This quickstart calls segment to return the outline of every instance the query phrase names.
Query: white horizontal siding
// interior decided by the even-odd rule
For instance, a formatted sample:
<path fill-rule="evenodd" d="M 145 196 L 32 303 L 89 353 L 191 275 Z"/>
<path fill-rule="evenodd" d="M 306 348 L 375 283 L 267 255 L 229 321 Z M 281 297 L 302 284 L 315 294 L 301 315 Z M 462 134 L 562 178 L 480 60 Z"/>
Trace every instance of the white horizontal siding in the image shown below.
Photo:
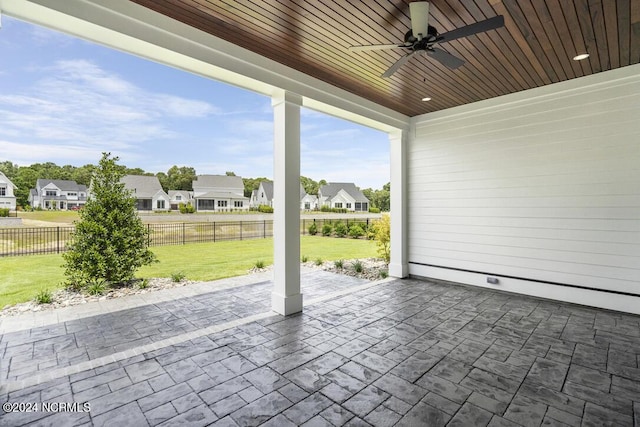
<path fill-rule="evenodd" d="M 425 265 L 547 282 L 562 283 L 596 289 L 640 294 L 640 65 L 617 70 L 422 116 L 415 120 L 415 131 L 408 148 L 408 239 L 410 272 L 425 271 Z"/>

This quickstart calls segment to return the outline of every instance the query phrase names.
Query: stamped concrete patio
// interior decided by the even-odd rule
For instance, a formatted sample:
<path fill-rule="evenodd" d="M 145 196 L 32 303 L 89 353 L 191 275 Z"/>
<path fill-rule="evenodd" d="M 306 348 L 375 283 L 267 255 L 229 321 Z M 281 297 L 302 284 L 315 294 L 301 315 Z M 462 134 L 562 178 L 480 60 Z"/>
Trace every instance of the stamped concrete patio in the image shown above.
<path fill-rule="evenodd" d="M 269 311 L 271 283 L 268 275 L 248 276 L 15 319 L 4 319 L 0 326 L 0 399 L 4 403 L 89 403 L 90 412 L 29 412 L 0 413 L 0 425 L 108 425 L 325 426 L 358 425 L 388 426 L 397 425 L 436 426 L 640 425 L 640 317 L 463 286 L 417 280 L 386 280 L 373 283 L 325 272 L 303 271 L 304 314 L 284 318 Z"/>

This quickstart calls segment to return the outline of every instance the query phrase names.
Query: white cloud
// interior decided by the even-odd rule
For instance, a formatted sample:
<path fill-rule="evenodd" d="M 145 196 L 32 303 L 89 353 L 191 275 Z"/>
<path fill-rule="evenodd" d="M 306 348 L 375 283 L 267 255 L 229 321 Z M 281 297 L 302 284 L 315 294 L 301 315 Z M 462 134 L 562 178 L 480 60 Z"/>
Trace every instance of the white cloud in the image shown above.
<path fill-rule="evenodd" d="M 11 135 L 13 140 L 32 141 L 43 143 L 49 142 L 85 147 L 89 150 L 115 147 L 125 149 L 133 144 L 138 145 L 158 140 L 175 138 L 177 134 L 166 122 L 177 117 L 184 119 L 200 119 L 217 114 L 219 110 L 211 104 L 197 100 L 147 91 L 136 86 L 116 74 L 108 72 L 91 62 L 84 60 L 66 60 L 38 70 L 43 76 L 35 82 L 27 92 L 0 95 L 0 134 Z"/>
<path fill-rule="evenodd" d="M 230 170 L 244 177 L 273 176 L 273 112 L 268 99 L 246 102 L 224 97 L 225 108 L 221 109 L 211 103 L 157 91 L 147 90 L 135 84 L 123 74 L 111 72 L 91 61 L 77 59 L 60 61 L 28 70 L 28 75 L 36 77 L 28 89 L 0 92 L 0 160 L 6 159 L 21 164 L 50 161 L 60 164 L 76 164 L 95 163 L 102 151 L 109 151 L 120 157 L 123 164 L 132 167 L 140 167 L 151 172 L 165 171 L 175 163 L 195 167 L 198 173 L 223 173 Z M 387 136 L 378 137 L 363 128 L 311 110 L 302 109 L 301 137 L 302 174 L 317 180 L 351 181 L 362 187 L 379 188 L 389 180 L 388 143 L 380 144 Z"/>

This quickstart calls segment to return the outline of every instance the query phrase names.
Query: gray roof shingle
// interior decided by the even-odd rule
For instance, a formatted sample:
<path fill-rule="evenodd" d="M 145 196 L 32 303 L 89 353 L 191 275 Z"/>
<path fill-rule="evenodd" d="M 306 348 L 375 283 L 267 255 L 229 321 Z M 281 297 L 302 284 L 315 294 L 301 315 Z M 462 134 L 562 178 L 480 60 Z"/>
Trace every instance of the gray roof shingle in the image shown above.
<path fill-rule="evenodd" d="M 267 199 L 268 200 L 273 200 L 273 195 L 274 191 L 273 182 L 269 181 L 262 181 L 261 183 Z M 304 198 L 307 193 L 305 191 L 301 183 L 300 186 L 300 199 Z"/>
<path fill-rule="evenodd" d="M 121 182 L 125 184 L 125 188 L 132 191 L 134 196 L 137 198 L 151 198 L 160 191 L 164 192 L 158 178 L 155 176 L 127 175 L 121 179 Z"/>
<path fill-rule="evenodd" d="M 75 181 L 71 180 L 44 179 L 37 179 L 36 188 L 42 188 L 51 183 L 61 190 L 64 191 L 86 191 L 87 189 L 86 185 L 79 184 Z"/>
<path fill-rule="evenodd" d="M 261 185 L 264 191 L 266 199 L 270 201 L 273 200 L 273 195 L 274 191 L 273 182 L 269 181 L 263 181 L 262 180 Z"/>
<path fill-rule="evenodd" d="M 244 184 L 242 178 L 238 176 L 214 175 L 198 175 L 193 182 L 193 186 L 194 190 L 200 190 L 218 188 L 230 189 L 228 188 L 238 189 L 242 194 L 244 191 Z"/>
<path fill-rule="evenodd" d="M 320 192 L 323 197 L 333 198 L 337 195 L 340 190 L 344 190 L 346 192 L 358 202 L 369 202 L 369 201 L 360 190 L 356 187 L 354 183 L 329 183 L 320 187 Z"/>

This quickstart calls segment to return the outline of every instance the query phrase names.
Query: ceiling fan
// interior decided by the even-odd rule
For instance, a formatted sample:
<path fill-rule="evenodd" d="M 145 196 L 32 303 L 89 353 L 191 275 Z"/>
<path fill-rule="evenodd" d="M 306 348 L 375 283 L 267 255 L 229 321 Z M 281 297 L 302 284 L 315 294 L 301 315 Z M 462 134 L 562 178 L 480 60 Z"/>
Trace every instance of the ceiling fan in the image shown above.
<path fill-rule="evenodd" d="M 409 51 L 380 76 L 386 78 L 392 75 L 413 56 L 419 52 L 424 52 L 450 69 L 455 69 L 464 64 L 463 60 L 437 47 L 438 44 L 499 28 L 504 26 L 504 17 L 501 15 L 440 34 L 434 27 L 428 24 L 429 14 L 429 3 L 425 1 L 417 1 L 409 4 L 410 8 L 411 28 L 405 35 L 403 43 L 399 44 L 365 45 L 348 47 L 350 51 L 359 51 L 393 49 L 400 48 Z"/>

